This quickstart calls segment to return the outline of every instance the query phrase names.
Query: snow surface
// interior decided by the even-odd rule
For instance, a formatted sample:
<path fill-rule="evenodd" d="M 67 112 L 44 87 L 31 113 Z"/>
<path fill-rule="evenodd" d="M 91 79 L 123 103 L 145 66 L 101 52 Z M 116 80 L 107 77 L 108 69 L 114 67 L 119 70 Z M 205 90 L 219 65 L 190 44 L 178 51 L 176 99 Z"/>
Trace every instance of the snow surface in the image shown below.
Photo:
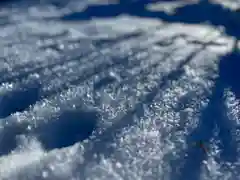
<path fill-rule="evenodd" d="M 151 4 L 143 14 L 141 7 L 137 12 L 127 8 L 132 4 L 121 5 L 111 1 L 63 1 L 45 0 L 40 2 L 36 1 L 22 1 L 3 5 L 0 9 L 0 84 L 0 180 L 110 180 L 233 180 L 240 179 L 239 139 L 240 135 L 239 102 L 240 87 L 238 83 L 240 54 L 237 50 L 237 34 L 227 19 L 236 12 L 222 5 L 207 5 L 218 10 L 217 15 L 223 13 L 224 17 L 220 20 L 210 18 L 205 20 L 204 9 L 200 8 L 200 14 L 190 16 L 173 16 L 177 9 L 193 5 L 193 12 L 199 2 L 195 1 L 168 2 L 163 4 Z M 200 148 L 193 144 L 201 139 L 207 147 L 207 154 Z M 234 27 L 240 24 L 234 22 Z"/>

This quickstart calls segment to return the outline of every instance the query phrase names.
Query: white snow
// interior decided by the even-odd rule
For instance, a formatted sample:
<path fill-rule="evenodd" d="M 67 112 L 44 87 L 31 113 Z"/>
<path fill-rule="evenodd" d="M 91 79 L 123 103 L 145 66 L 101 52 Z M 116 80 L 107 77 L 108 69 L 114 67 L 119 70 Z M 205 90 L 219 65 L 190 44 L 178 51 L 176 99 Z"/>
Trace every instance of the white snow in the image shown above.
<path fill-rule="evenodd" d="M 0 180 L 33 180 L 37 179 L 82 180 L 103 180 L 107 179 L 126 180 L 149 180 L 153 179 L 170 180 L 180 175 L 181 167 L 187 162 L 189 147 L 188 139 L 191 135 L 201 124 L 201 115 L 208 106 L 218 73 L 219 57 L 231 51 L 233 44 L 233 38 L 222 33 L 220 29 L 207 25 L 192 25 L 180 23 L 166 23 L 157 19 L 133 17 L 126 15 L 110 18 L 97 18 L 85 21 L 65 22 L 58 19 L 64 14 L 75 11 L 82 11 L 88 4 L 86 0 L 81 3 L 71 2 L 62 9 L 55 8 L 44 0 L 41 5 L 35 4 L 30 7 L 24 6 L 15 7 L 9 13 L 18 23 L 14 25 L 1 26 L 0 39 L 0 57 L 0 93 L 1 97 L 0 109 L 11 108 L 15 103 L 23 107 L 23 103 L 16 103 L 18 93 L 26 99 L 32 97 L 35 92 L 38 97 L 33 103 L 20 112 L 13 109 L 8 115 L 1 114 L 0 125 Z M 235 180 L 239 179 L 239 158 L 233 163 L 220 158 L 221 150 L 218 137 L 213 135 L 208 142 L 209 154 L 201 162 L 199 176 L 201 180 Z M 71 121 L 85 121 L 83 116 L 73 114 L 91 111 L 97 113 L 96 124 L 88 139 L 76 141 L 64 147 L 54 146 L 48 149 L 43 147 L 49 142 L 53 142 L 57 139 L 79 138 L 84 124 L 75 124 Z M 236 139 L 240 137 L 238 129 L 239 123 L 239 103 L 233 92 L 229 89 L 225 89 L 224 95 L 227 115 L 231 121 L 228 126 L 233 127 L 232 137 Z M 61 117 L 69 112 L 66 123 Z M 32 88 L 38 84 L 36 92 Z M 92 115 L 88 122 L 94 121 Z M 218 133 L 218 129 L 213 129 L 214 133 Z M 173 160 L 179 163 L 172 165 Z M 76 134 L 74 127 L 79 129 Z M 3 9 L 5 14 L 9 12 Z"/>

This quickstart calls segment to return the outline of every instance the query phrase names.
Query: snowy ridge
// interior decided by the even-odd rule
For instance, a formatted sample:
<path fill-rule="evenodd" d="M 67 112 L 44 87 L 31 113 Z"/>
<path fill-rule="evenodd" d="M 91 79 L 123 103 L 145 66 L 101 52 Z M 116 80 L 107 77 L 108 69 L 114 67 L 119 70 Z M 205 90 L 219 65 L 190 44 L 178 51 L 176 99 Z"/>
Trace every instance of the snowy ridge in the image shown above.
<path fill-rule="evenodd" d="M 141 179 L 148 180 L 184 180 L 193 179 L 200 180 L 239 179 L 239 97 L 231 75 L 223 69 L 233 71 L 237 64 L 234 60 L 240 56 L 233 52 L 234 38 L 220 29 L 206 24 L 186 24 L 179 22 L 167 22 L 160 19 L 147 18 L 125 15 L 114 17 L 86 19 L 71 21 L 66 20 L 69 13 L 82 12 L 94 2 L 83 1 L 79 3 L 72 1 L 63 5 L 51 5 L 49 0 L 38 4 L 15 6 L 11 10 L 7 7 L 0 10 L 1 18 L 8 22 L 1 26 L 0 43 L 1 50 L 0 63 L 0 180 L 39 180 L 43 179 L 76 180 L 101 180 L 105 179 L 128 180 Z M 202 139 L 208 148 L 207 154 L 193 144 Z"/>

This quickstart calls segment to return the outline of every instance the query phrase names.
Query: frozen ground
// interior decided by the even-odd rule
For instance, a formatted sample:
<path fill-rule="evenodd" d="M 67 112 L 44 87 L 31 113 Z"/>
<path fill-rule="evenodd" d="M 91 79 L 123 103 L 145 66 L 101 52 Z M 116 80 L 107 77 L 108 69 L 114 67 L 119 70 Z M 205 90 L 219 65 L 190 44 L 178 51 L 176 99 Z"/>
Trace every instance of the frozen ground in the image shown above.
<path fill-rule="evenodd" d="M 178 1 L 157 2 L 162 4 L 147 4 L 142 2 L 137 5 L 128 1 L 108 5 L 106 1 L 69 1 L 45 0 L 40 3 L 36 1 L 23 1 L 14 5 L 4 4 L 0 10 L 0 95 L 0 180 L 9 180 L 134 180 L 240 180 L 239 138 L 240 138 L 239 100 L 240 85 L 238 84 L 240 55 L 236 39 L 239 39 L 239 28 L 238 15 L 230 5 L 234 3 L 213 4 L 208 2 Z M 194 144 L 200 140 L 204 142 L 207 152 Z"/>

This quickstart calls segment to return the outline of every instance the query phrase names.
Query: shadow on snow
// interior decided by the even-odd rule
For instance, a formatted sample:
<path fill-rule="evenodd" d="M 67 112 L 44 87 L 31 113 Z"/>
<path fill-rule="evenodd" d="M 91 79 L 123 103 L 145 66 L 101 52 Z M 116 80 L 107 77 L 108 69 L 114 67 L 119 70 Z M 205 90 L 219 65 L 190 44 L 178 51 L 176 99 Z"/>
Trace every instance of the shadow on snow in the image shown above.
<path fill-rule="evenodd" d="M 212 3 L 207 0 L 202 0 L 197 3 L 186 5 L 183 7 L 177 8 L 174 14 L 169 15 L 165 12 L 161 11 L 154 12 L 147 10 L 145 6 L 149 4 L 149 1 L 141 1 L 135 2 L 125 1 L 121 1 L 117 4 L 99 5 L 90 6 L 85 10 L 81 12 L 76 12 L 63 16 L 60 20 L 68 21 L 87 20 L 96 17 L 106 18 L 107 17 L 114 17 L 122 14 L 126 14 L 139 17 L 158 18 L 164 21 L 173 23 L 174 22 L 193 24 L 197 24 L 208 23 L 216 27 L 224 27 L 224 33 L 238 40 L 240 36 L 239 25 L 240 27 L 240 21 L 238 21 L 238 12 L 225 8 L 221 5 Z M 219 77 L 215 80 L 215 85 L 212 90 L 207 107 L 202 110 L 200 119 L 200 123 L 196 130 L 187 137 L 187 142 L 190 144 L 197 140 L 201 140 L 207 143 L 214 136 L 213 133 L 215 126 L 219 129 L 218 137 L 222 143 L 218 145 L 222 148 L 221 158 L 230 162 L 235 162 L 237 159 L 237 141 L 232 137 L 231 132 L 232 126 L 226 114 L 226 108 L 224 102 L 225 99 L 224 94 L 224 88 L 230 88 L 239 99 L 240 93 L 240 86 L 237 79 L 240 75 L 238 70 L 240 63 L 239 59 L 240 55 L 239 51 L 236 48 L 231 52 L 222 57 L 219 64 Z M 190 146 L 186 152 L 188 156 L 184 161 L 184 166 L 178 175 L 174 173 L 173 174 L 172 179 L 176 179 L 176 175 L 180 179 L 199 179 L 200 170 L 202 161 L 206 158 L 204 153 L 200 149 Z M 146 98 L 148 101 L 152 101 L 155 93 L 154 92 L 149 94 Z M 164 78 L 171 79 L 176 79 L 174 78 L 178 74 L 176 70 L 177 74 L 171 73 L 174 77 L 168 76 Z M 113 139 L 109 135 L 107 139 Z M 172 166 L 176 167 L 177 163 Z M 179 159 L 178 162 L 183 161 Z"/>

